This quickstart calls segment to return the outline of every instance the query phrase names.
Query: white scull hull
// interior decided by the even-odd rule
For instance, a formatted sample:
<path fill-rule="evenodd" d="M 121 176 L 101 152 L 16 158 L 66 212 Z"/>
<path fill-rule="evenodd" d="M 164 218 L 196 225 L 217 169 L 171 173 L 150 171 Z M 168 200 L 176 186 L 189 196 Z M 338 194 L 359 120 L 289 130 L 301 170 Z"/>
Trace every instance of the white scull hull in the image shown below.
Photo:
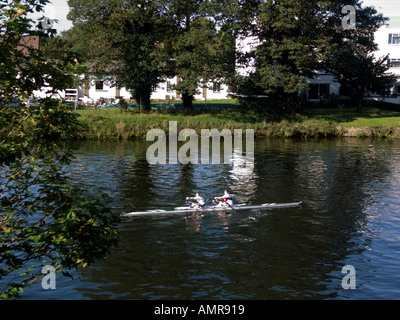
<path fill-rule="evenodd" d="M 216 212 L 235 211 L 256 210 L 260 210 L 280 208 L 294 207 L 298 206 L 302 204 L 302 202 L 293 202 L 291 203 L 269 203 L 258 205 L 244 205 L 246 204 L 221 207 L 213 206 L 206 206 L 202 208 L 180 207 L 176 208 L 172 210 L 150 210 L 138 212 L 131 212 L 121 214 L 124 216 L 134 216 L 157 215 L 169 215 L 173 214 L 194 213 Z"/>

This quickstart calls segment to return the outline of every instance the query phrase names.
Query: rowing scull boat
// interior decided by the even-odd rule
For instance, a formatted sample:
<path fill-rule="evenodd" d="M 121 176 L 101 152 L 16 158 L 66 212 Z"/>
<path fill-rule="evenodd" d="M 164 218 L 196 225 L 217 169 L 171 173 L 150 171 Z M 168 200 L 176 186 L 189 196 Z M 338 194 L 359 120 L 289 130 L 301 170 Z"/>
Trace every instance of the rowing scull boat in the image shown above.
<path fill-rule="evenodd" d="M 193 213 L 216 212 L 234 211 L 255 210 L 260 210 L 280 208 L 296 207 L 302 204 L 301 200 L 300 202 L 284 203 L 267 203 L 259 205 L 251 205 L 241 204 L 230 206 L 206 206 L 202 208 L 194 207 L 179 207 L 169 210 L 150 210 L 135 212 L 123 213 L 122 216 L 134 216 L 157 215 L 167 215 L 174 214 Z"/>

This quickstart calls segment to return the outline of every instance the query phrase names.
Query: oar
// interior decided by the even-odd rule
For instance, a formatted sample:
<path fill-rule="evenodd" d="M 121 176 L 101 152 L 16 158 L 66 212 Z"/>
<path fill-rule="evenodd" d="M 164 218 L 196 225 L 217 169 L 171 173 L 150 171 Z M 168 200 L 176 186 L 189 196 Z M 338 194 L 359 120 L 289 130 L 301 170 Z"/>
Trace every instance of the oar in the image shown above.
<path fill-rule="evenodd" d="M 245 217 L 252 220 L 257 220 L 253 217 L 252 217 L 245 215 L 241 212 L 235 209 L 227 202 L 225 203 L 234 211 L 238 213 L 244 217 Z"/>
<path fill-rule="evenodd" d="M 234 211 L 242 215 L 243 217 L 243 214 L 234 208 L 227 202 L 225 202 L 227 205 L 229 207 Z"/>
<path fill-rule="evenodd" d="M 206 212 L 204 208 L 203 207 L 199 205 L 198 209 L 199 208 L 202 209 L 203 212 Z M 194 202 L 186 201 L 187 204 L 191 203 L 189 204 L 194 204 Z M 193 216 L 193 211 L 192 214 Z M 188 218 L 187 216 L 186 218 Z M 203 216 L 204 218 L 204 215 Z"/>
<path fill-rule="evenodd" d="M 240 215 L 245 216 L 244 214 L 235 209 L 230 205 L 229 204 L 228 202 L 225 203 L 234 211 L 240 214 Z M 223 176 L 223 178 L 225 182 L 225 184 L 228 190 L 230 189 L 229 186 L 229 185 L 225 176 Z M 252 217 L 247 217 L 250 218 Z"/>
<path fill-rule="evenodd" d="M 244 217 L 248 218 L 252 220 L 256 220 L 256 218 L 247 216 L 248 215 L 245 215 L 241 212 L 232 207 L 228 202 L 225 202 L 228 206 L 229 207 L 234 211 L 237 213 L 238 213 Z"/>

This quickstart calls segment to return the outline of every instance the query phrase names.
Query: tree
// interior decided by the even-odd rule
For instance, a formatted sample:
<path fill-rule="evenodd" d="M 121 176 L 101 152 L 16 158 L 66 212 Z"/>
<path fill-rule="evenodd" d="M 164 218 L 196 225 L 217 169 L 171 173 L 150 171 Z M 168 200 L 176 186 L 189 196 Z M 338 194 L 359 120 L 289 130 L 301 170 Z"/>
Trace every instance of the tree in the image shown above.
<path fill-rule="evenodd" d="M 36 107 L 25 104 L 34 91 L 45 85 L 49 88 L 49 94 L 73 84 L 83 67 L 76 62 L 76 57 L 66 54 L 57 59 L 46 59 L 42 51 L 26 42 L 27 36 L 39 36 L 48 30 L 40 32 L 33 30 L 33 22 L 27 16 L 35 11 L 41 11 L 48 0 L 1 0 L 0 33 L 2 38 L 0 42 L 0 236 L 0 298 L 6 299 L 20 296 L 23 288 L 38 280 L 42 275 L 40 266 L 51 265 L 56 271 L 67 274 L 68 270 L 89 264 L 95 260 L 104 257 L 117 240 L 116 224 L 119 219 L 100 201 L 89 198 L 81 188 L 73 186 L 65 174 L 66 167 L 72 159 L 72 145 L 79 128 L 79 123 L 75 115 L 67 110 L 66 106 L 53 99 L 41 99 Z"/>
<path fill-rule="evenodd" d="M 396 76 L 385 73 L 388 71 L 387 62 L 388 56 L 377 59 L 371 55 L 350 54 L 344 50 L 336 57 L 341 60 L 337 65 L 334 72 L 336 74 L 341 85 L 341 94 L 351 97 L 357 108 L 358 112 L 362 112 L 363 108 L 363 98 L 367 91 L 385 94 L 393 85 L 396 80 Z"/>
<path fill-rule="evenodd" d="M 269 96 L 269 100 L 276 106 L 288 106 L 291 110 L 297 103 L 299 91 L 308 89 L 306 79 L 313 76 L 319 70 L 329 71 L 336 75 L 343 86 L 352 92 L 359 104 L 365 91 L 375 86 L 374 82 L 387 86 L 392 80 L 385 75 L 384 59 L 373 59 L 372 54 L 376 47 L 374 40 L 374 33 L 382 24 L 386 20 L 372 8 L 362 8 L 359 0 L 344 1 L 334 0 L 315 0 L 307 1 L 285 0 L 281 1 L 269 0 L 265 1 L 253 0 L 244 1 L 245 14 L 241 16 L 241 26 L 243 31 L 258 38 L 259 44 L 251 56 L 256 61 L 254 73 L 246 80 L 240 89 L 245 91 L 247 95 L 251 92 L 257 93 L 261 90 Z M 342 8 L 346 5 L 354 6 L 357 16 L 355 29 L 344 28 L 342 23 L 345 16 L 342 12 Z"/>
<path fill-rule="evenodd" d="M 393 75 L 387 74 L 388 67 L 387 62 L 388 57 L 376 57 L 374 53 L 378 48 L 374 38 L 375 33 L 387 20 L 373 8 L 369 7 L 362 8 L 360 1 L 350 1 L 356 10 L 355 23 L 355 28 L 346 29 L 342 28 L 331 29 L 333 35 L 334 49 L 326 62 L 326 70 L 332 71 L 338 79 L 341 85 L 341 92 L 345 95 L 350 96 L 356 104 L 359 112 L 362 112 L 362 104 L 364 95 L 367 91 L 378 92 L 385 91 L 392 86 L 396 79 Z"/>
<path fill-rule="evenodd" d="M 131 91 L 137 102 L 150 110 L 150 97 L 153 90 L 168 77 L 177 76 L 180 80 L 175 89 L 182 95 L 185 107 L 190 107 L 194 96 L 197 92 L 200 83 L 204 85 L 210 80 L 218 80 L 226 76 L 228 72 L 232 73 L 234 50 L 233 34 L 225 27 L 231 22 L 227 11 L 218 12 L 217 8 L 223 8 L 222 2 L 228 4 L 229 11 L 234 9 L 235 0 L 214 1 L 202 0 L 159 0 L 155 1 L 141 0 L 122 1 L 118 0 L 95 1 L 69 0 L 71 10 L 68 16 L 74 23 L 74 27 L 67 34 L 68 40 L 75 49 L 85 55 L 92 71 L 116 75 L 119 86 L 124 86 Z"/>
<path fill-rule="evenodd" d="M 247 16 L 242 17 L 242 25 L 247 22 L 248 26 L 243 28 L 244 32 L 257 37 L 259 44 L 253 56 L 256 62 L 254 74 L 250 78 L 253 82 L 253 87 L 259 88 L 280 106 L 295 103 L 298 99 L 298 92 L 303 89 L 307 89 L 306 78 L 312 76 L 324 60 L 324 49 L 329 46 L 329 38 L 327 38 L 323 29 L 327 1 L 314 1 L 300 2 L 296 0 L 274 1 L 247 1 L 255 6 L 252 12 L 247 5 Z"/>
<path fill-rule="evenodd" d="M 164 17 L 164 9 L 160 1 L 135 0 L 129 1 L 116 0 L 98 1 L 69 0 L 70 12 L 68 16 L 74 23 L 74 27 L 67 33 L 67 37 L 72 46 L 85 56 L 93 72 L 111 74 L 116 75 L 116 85 L 125 87 L 130 90 L 137 103 L 145 110 L 151 110 L 150 97 L 152 92 L 161 81 L 171 73 L 171 61 L 165 50 L 164 39 L 171 29 L 167 21 Z"/>
<path fill-rule="evenodd" d="M 176 74 L 179 79 L 176 89 L 182 96 L 183 103 L 185 108 L 191 108 L 194 96 L 198 91 L 199 84 L 206 86 L 209 80 L 218 77 L 214 65 L 218 58 L 217 39 L 214 23 L 208 19 L 199 17 L 190 22 L 190 27 L 175 38 L 173 46 L 175 63 L 176 63 Z"/>
<path fill-rule="evenodd" d="M 233 31 L 231 15 L 235 10 L 235 4 L 231 1 L 222 1 L 216 2 L 201 0 L 171 0 L 168 5 L 167 16 L 173 21 L 175 28 L 174 34 L 169 40 L 172 51 L 171 54 L 175 63 L 175 73 L 179 80 L 176 88 L 182 97 L 184 108 L 190 109 L 195 95 L 198 91 L 200 85 L 205 87 L 209 81 L 219 81 L 232 75 L 235 62 L 234 60 L 235 54 L 235 35 Z M 225 8 L 223 4 L 227 5 Z"/>

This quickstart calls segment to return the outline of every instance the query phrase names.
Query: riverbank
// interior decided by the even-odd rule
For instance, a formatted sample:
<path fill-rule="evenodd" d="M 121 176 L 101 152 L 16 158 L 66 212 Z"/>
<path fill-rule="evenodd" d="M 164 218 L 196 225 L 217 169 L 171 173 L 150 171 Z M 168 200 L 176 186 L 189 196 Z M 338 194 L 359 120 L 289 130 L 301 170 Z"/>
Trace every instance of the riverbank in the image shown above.
<path fill-rule="evenodd" d="M 302 138 L 317 137 L 363 137 L 400 138 L 400 112 L 369 108 L 365 108 L 364 113 L 358 114 L 354 108 L 338 109 L 311 109 L 302 114 L 296 114 L 284 116 L 262 115 L 252 111 L 243 112 L 238 109 L 218 110 L 195 110 L 188 112 L 177 110 L 160 110 L 147 113 L 140 113 L 130 110 L 126 112 L 114 107 L 113 108 L 90 110 L 77 110 L 79 120 L 82 124 L 83 130 L 78 134 L 78 138 L 89 140 L 93 139 L 100 140 L 123 139 L 144 139 L 149 130 L 158 128 L 167 132 L 170 121 L 177 121 L 179 130 L 187 128 L 193 129 L 200 133 L 202 129 L 242 129 L 254 129 L 256 137 L 284 137 L 291 138 L 298 137 Z"/>

